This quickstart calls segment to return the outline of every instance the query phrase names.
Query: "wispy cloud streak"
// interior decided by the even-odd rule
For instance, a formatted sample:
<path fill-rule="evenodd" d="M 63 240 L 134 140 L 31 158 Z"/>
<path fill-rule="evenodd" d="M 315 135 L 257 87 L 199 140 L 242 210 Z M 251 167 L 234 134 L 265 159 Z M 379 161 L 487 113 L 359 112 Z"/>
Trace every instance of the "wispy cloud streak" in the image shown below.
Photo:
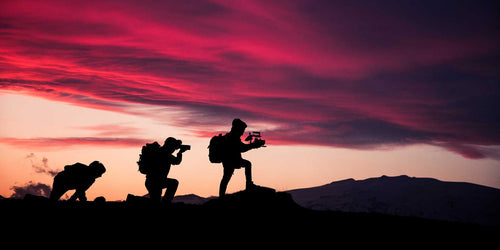
<path fill-rule="evenodd" d="M 65 137 L 43 138 L 11 138 L 1 137 L 0 142 L 6 144 L 13 146 L 31 149 L 44 148 L 51 148 L 58 149 L 63 148 L 87 146 L 104 147 L 139 147 L 149 141 L 147 139 L 131 138 L 122 138 L 100 137 Z"/>

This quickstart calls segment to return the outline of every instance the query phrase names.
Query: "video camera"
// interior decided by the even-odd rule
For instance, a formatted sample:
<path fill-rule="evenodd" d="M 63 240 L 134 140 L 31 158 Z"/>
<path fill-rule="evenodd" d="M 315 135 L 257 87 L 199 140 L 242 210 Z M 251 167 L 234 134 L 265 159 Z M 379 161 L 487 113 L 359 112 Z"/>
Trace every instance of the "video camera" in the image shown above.
<path fill-rule="evenodd" d="M 262 141 L 264 144 L 265 142 L 265 140 L 260 139 L 261 137 L 261 133 L 257 131 L 252 131 L 254 132 L 249 132 L 249 134 L 245 139 L 245 141 L 249 141 L 251 143 L 258 143 Z M 267 147 L 263 145 L 262 145 L 262 147 Z"/>

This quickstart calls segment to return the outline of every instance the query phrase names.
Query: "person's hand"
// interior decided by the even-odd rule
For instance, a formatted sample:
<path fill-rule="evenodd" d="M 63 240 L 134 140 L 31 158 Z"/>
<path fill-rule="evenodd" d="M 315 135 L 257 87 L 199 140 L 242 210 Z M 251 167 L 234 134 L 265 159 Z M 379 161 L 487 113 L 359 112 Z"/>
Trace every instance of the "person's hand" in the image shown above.
<path fill-rule="evenodd" d="M 265 140 L 262 140 L 258 139 L 254 141 L 253 144 L 255 148 L 259 148 L 263 146 L 265 144 Z"/>
<path fill-rule="evenodd" d="M 182 153 L 186 151 L 191 149 L 191 146 L 189 145 L 180 145 L 179 150 L 180 148 L 179 153 Z"/>

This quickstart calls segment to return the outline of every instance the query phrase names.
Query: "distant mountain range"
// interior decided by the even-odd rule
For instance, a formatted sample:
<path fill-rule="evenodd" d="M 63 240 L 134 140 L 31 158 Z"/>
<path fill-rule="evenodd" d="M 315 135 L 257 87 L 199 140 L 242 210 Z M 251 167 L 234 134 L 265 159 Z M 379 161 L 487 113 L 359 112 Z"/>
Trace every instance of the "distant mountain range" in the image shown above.
<path fill-rule="evenodd" d="M 476 223 L 484 225 L 500 225 L 500 189 L 462 182 L 447 182 L 429 178 L 419 178 L 403 176 L 389 177 L 385 176 L 361 180 L 348 179 L 321 186 L 287 191 L 299 205 L 309 209 L 351 212 L 365 212 L 407 216 L 414 216 L 431 219 L 435 219 L 468 223 Z"/>
<path fill-rule="evenodd" d="M 201 197 L 197 195 L 193 194 L 186 194 L 188 195 L 183 195 L 175 196 L 172 202 L 177 203 L 182 203 L 196 205 L 200 205 L 205 203 L 205 202 L 215 198 L 218 198 L 216 197 L 211 197 L 207 198 Z"/>
<path fill-rule="evenodd" d="M 316 187 L 297 189 L 287 191 L 296 203 L 303 207 L 314 210 L 376 213 L 403 216 L 412 216 L 430 219 L 434 219 L 466 223 L 474 223 L 484 225 L 500 226 L 500 189 L 464 182 L 447 182 L 429 178 L 419 178 L 404 175 L 393 177 L 384 176 L 362 180 L 347 179 Z M 193 194 L 174 197 L 174 202 L 182 202 L 188 204 L 202 204 L 217 197 L 204 198 Z"/>

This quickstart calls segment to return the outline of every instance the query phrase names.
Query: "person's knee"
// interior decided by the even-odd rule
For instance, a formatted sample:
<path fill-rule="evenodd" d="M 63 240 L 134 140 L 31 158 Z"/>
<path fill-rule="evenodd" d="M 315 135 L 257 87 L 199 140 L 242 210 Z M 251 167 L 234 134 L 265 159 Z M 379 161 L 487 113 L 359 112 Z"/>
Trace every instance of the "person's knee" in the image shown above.
<path fill-rule="evenodd" d="M 179 185 L 179 181 L 175 179 L 168 179 L 167 182 L 167 187 L 170 188 L 177 188 Z"/>
<path fill-rule="evenodd" d="M 173 186 L 178 187 L 179 185 L 179 181 L 176 179 L 172 179 L 171 184 Z"/>
<path fill-rule="evenodd" d="M 252 165 L 250 161 L 246 160 L 242 161 L 242 166 L 246 168 L 251 168 Z"/>

